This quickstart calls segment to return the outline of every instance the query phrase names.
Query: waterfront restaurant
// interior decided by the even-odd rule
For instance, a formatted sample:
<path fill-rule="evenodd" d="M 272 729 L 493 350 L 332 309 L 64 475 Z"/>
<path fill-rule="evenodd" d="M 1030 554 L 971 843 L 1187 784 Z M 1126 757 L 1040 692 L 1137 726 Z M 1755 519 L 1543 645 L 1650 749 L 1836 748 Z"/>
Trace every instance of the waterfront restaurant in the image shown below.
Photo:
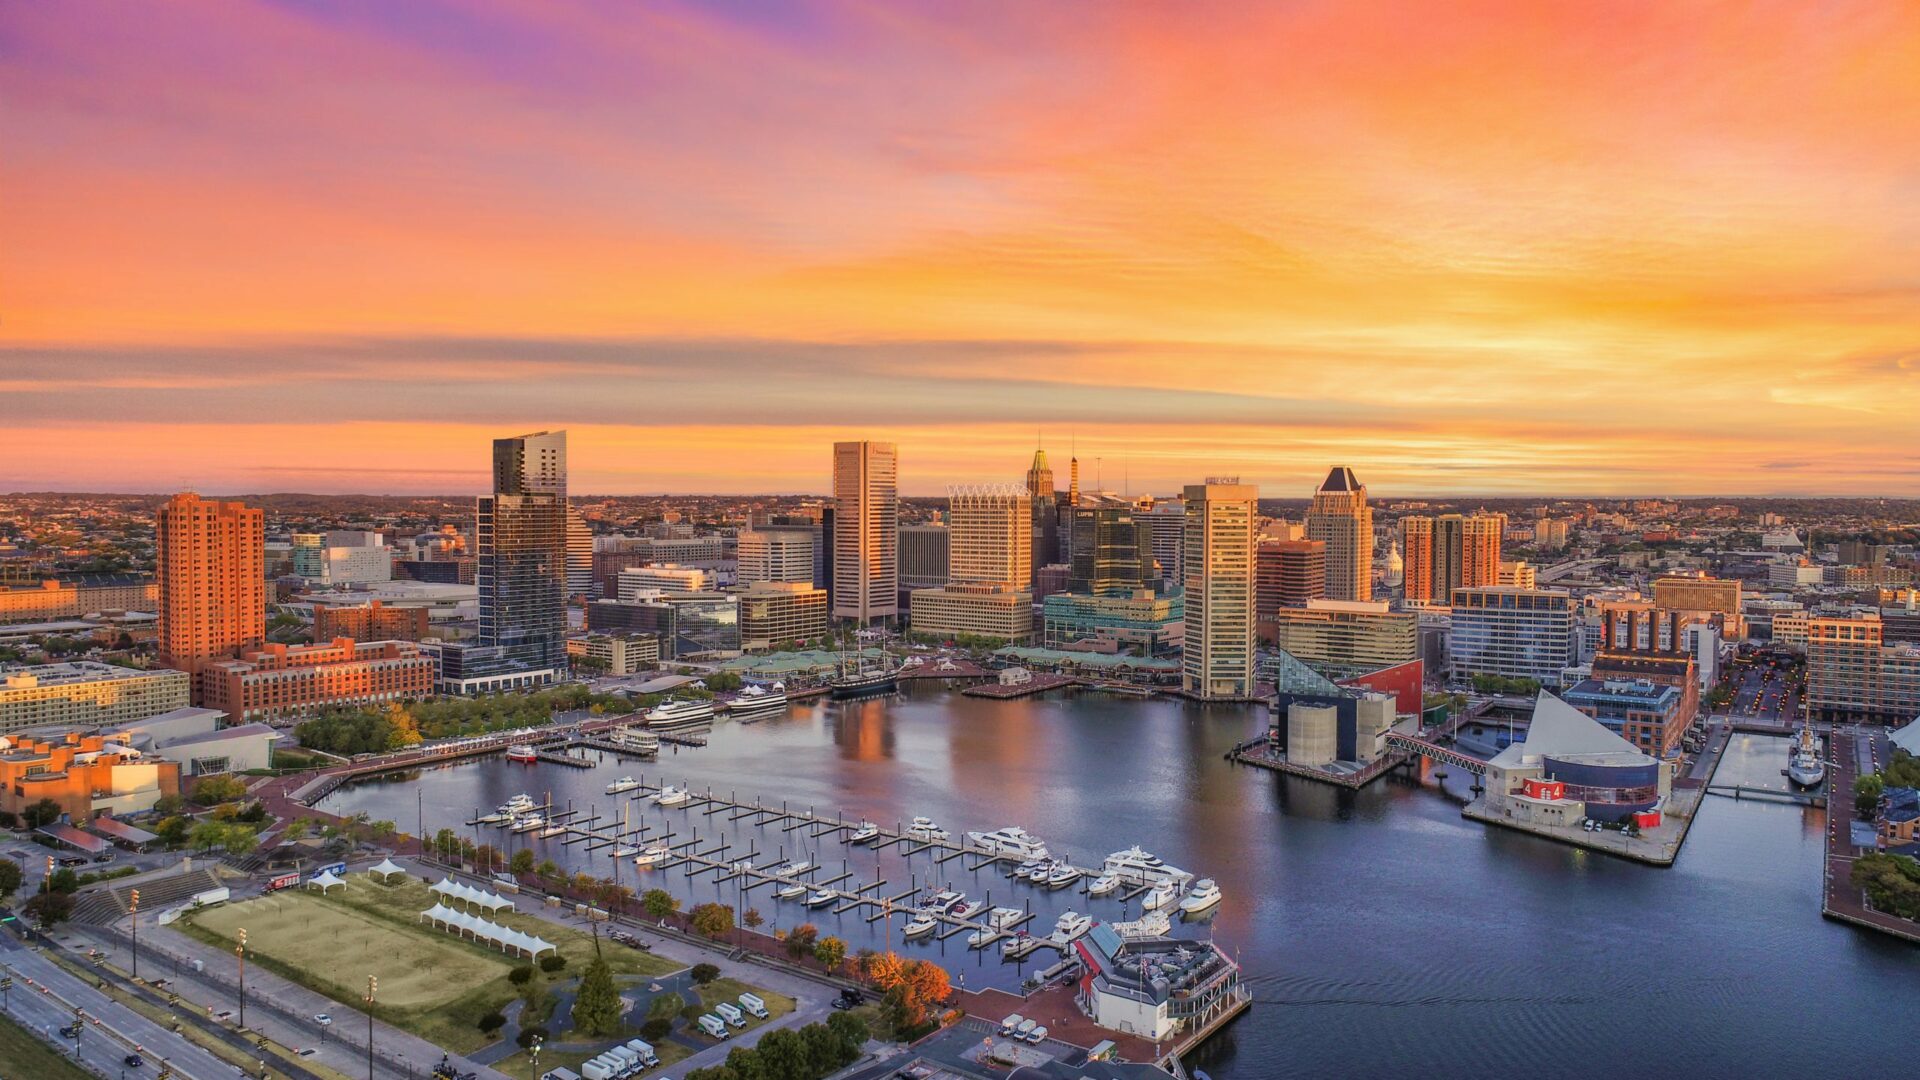
<path fill-rule="evenodd" d="M 1643 829 L 1659 825 L 1658 809 L 1670 794 L 1670 771 L 1667 765 L 1646 754 L 1590 716 L 1543 690 L 1536 701 L 1525 739 L 1507 747 L 1487 763 L 1484 811 L 1513 820 L 1516 825 L 1578 826 L 1584 817 L 1604 822 L 1621 822 L 1633 816 Z"/>
<path fill-rule="evenodd" d="M 1076 1002 L 1098 1026 L 1159 1042 L 1204 1028 L 1240 1007 L 1247 994 L 1240 981 L 1238 965 L 1212 942 L 1164 938 L 1125 939 L 1108 924 L 1097 924 L 1073 945 L 1084 967 Z"/>

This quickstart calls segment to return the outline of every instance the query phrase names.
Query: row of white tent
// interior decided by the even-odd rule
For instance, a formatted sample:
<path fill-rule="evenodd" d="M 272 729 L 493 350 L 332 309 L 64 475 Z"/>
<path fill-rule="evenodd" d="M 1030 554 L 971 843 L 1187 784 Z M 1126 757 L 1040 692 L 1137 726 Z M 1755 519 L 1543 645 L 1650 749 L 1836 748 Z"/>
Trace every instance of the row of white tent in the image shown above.
<path fill-rule="evenodd" d="M 419 918 L 446 930 L 471 935 L 473 939 L 495 945 L 503 950 L 523 953 L 530 958 L 537 958 L 544 952 L 557 950 L 555 945 L 541 938 L 520 932 L 509 927 L 436 903 L 433 908 L 421 913 Z"/>
<path fill-rule="evenodd" d="M 513 907 L 513 901 L 490 891 L 470 887 L 449 877 L 429 886 L 430 891 L 441 894 L 449 899 L 491 911 Z"/>

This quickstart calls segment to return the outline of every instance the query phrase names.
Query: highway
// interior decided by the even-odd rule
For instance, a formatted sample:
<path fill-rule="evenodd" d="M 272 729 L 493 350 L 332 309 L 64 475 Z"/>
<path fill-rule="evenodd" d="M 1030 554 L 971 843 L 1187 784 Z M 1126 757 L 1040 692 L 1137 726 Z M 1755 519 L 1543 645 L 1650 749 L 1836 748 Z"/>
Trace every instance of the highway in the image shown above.
<path fill-rule="evenodd" d="M 77 1005 L 88 1019 L 78 1043 L 80 1060 L 103 1077 L 157 1076 L 163 1058 L 176 1076 L 196 1080 L 218 1080 L 235 1076 L 237 1069 L 133 1010 L 118 1004 L 8 933 L 0 932 L 0 975 L 12 975 L 14 985 L 6 995 L 7 1014 L 20 1025 L 45 1037 L 50 1034 L 70 1053 L 74 1043 L 59 1036 L 60 1029 L 73 1021 Z M 126 1067 L 125 1058 L 137 1049 L 145 1064 L 137 1069 Z"/>

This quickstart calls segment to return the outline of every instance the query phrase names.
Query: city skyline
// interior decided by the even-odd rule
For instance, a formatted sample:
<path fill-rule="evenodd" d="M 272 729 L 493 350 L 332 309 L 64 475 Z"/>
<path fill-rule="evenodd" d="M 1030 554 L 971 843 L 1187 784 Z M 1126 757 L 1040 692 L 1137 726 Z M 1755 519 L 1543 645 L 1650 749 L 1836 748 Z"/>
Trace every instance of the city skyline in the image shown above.
<path fill-rule="evenodd" d="M 1907 4 L 1598 11 L 1488 2 L 1427 19 L 1414 4 L 968 11 L 826 2 L 766 9 L 665 4 L 603 12 L 484 4 L 400 9 L 296 5 L 18 6 L 5 20 L 7 275 L 0 367 L 11 422 L 0 434 L 0 489 L 477 493 L 486 485 L 471 452 L 499 431 L 567 426 L 576 437 L 575 490 L 607 493 L 822 491 L 817 447 L 855 437 L 902 445 L 902 493 L 935 495 L 951 484 L 1018 476 L 1039 428 L 1058 461 L 1073 441 L 1107 488 L 1164 491 L 1226 471 L 1271 492 L 1307 491 L 1328 462 L 1350 463 L 1380 496 L 1474 494 L 1910 495 L 1920 491 L 1920 454 L 1898 446 L 1861 450 L 1920 406 L 1914 254 L 1920 234 L 1920 11 Z"/>

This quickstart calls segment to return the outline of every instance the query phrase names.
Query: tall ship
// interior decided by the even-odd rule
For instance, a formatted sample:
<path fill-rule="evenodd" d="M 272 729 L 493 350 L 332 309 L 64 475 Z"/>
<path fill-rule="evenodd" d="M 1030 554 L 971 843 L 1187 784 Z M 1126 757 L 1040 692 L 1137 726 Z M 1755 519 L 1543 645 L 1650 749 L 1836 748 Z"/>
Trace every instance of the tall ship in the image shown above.
<path fill-rule="evenodd" d="M 706 700 L 686 699 L 674 699 L 662 703 L 647 712 L 646 717 L 647 725 L 652 728 L 672 728 L 689 726 L 711 720 L 714 714 L 711 702 Z"/>
<path fill-rule="evenodd" d="M 1793 784 L 1806 788 L 1817 787 L 1825 780 L 1826 766 L 1820 752 L 1819 738 L 1814 734 L 1811 723 L 1805 723 L 1801 728 L 1797 739 L 1791 752 L 1787 774 Z"/>
<path fill-rule="evenodd" d="M 835 673 L 828 681 L 831 699 L 846 699 L 893 693 L 897 688 L 899 669 L 888 656 L 884 655 L 877 659 L 869 658 L 857 643 L 852 653 L 842 652 L 838 660 Z"/>
<path fill-rule="evenodd" d="M 788 700 L 783 683 L 774 683 L 772 687 L 748 686 L 726 705 L 728 714 L 744 722 L 751 722 L 784 712 L 788 704 Z"/>

